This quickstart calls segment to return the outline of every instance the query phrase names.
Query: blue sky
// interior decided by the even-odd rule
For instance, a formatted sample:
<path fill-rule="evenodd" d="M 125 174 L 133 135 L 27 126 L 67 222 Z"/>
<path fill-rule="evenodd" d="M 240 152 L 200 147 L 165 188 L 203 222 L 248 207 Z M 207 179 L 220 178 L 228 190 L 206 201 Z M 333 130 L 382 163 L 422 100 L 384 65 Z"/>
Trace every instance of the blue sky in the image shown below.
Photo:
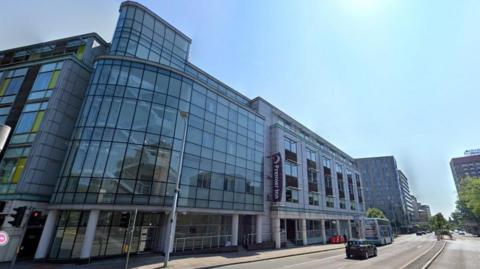
<path fill-rule="evenodd" d="M 462 155 L 465 149 L 480 147 L 479 139 L 478 108 L 480 97 L 478 67 L 480 60 L 480 1 L 351 0 L 293 1 L 219 1 L 151 0 L 141 2 L 192 38 L 190 61 L 249 97 L 263 97 L 354 157 L 395 155 L 399 167 L 409 177 L 410 187 L 420 202 L 430 204 L 433 213 L 440 211 L 447 215 L 454 210 L 456 193 L 449 165 L 449 158 Z M 96 32 L 110 42 L 118 14 L 119 1 L 69 0 L 35 1 L 16 0 L 2 3 L 5 11 L 0 18 L 0 50 L 88 32 Z"/>

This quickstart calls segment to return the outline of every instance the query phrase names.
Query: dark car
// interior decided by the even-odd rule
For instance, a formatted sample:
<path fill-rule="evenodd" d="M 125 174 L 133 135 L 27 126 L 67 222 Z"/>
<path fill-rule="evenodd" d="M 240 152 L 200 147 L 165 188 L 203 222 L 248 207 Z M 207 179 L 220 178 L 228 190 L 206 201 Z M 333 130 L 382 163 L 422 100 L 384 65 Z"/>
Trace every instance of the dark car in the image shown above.
<path fill-rule="evenodd" d="M 355 257 L 367 259 L 372 256 L 377 256 L 377 249 L 375 245 L 365 240 L 359 239 L 355 240 L 352 240 L 348 241 L 346 248 L 346 257 L 348 258 Z"/>
<path fill-rule="evenodd" d="M 417 231 L 416 234 L 418 236 L 420 236 L 424 234 L 425 233 L 421 231 Z"/>

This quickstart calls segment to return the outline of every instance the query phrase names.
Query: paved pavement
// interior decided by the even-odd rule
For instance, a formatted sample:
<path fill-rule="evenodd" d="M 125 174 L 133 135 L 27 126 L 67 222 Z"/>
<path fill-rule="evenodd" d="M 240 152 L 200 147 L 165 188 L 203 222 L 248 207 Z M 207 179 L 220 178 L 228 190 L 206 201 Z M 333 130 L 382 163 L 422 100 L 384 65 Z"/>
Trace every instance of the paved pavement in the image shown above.
<path fill-rule="evenodd" d="M 430 266 L 429 269 L 474 269 L 480 268 L 480 237 L 454 235 L 454 241 L 449 241 L 445 249 Z"/>

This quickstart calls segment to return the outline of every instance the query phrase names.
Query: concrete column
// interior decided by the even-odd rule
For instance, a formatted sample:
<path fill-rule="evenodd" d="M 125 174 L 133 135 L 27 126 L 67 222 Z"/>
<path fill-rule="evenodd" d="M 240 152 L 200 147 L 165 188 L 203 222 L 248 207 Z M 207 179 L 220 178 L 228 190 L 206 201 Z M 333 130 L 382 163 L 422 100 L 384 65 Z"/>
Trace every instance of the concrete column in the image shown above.
<path fill-rule="evenodd" d="M 301 225 L 302 237 L 303 245 L 307 245 L 308 241 L 307 243 L 307 230 L 306 219 L 301 219 Z"/>
<path fill-rule="evenodd" d="M 239 220 L 239 216 L 238 214 L 234 214 L 233 216 L 232 214 L 232 233 L 231 231 L 232 239 L 232 246 L 238 246 L 238 236 Z"/>
<path fill-rule="evenodd" d="M 276 217 L 272 219 L 272 223 L 273 239 L 275 242 L 275 247 L 276 249 L 280 249 L 281 247 L 281 239 L 280 222 L 280 218 Z"/>
<path fill-rule="evenodd" d="M 257 244 L 262 243 L 262 218 L 263 220 L 262 215 L 257 215 L 256 218 L 256 242 Z"/>
<path fill-rule="evenodd" d="M 322 234 L 323 244 L 326 244 L 327 242 L 326 234 L 325 225 L 325 221 L 323 218 L 321 221 L 321 230 Z"/>
<path fill-rule="evenodd" d="M 49 250 L 50 244 L 55 233 L 55 227 L 58 217 L 58 210 L 50 210 L 47 217 L 38 246 L 37 247 L 34 259 L 37 260 L 45 259 L 47 256 Z"/>
<path fill-rule="evenodd" d="M 91 252 L 94 239 L 99 215 L 99 210 L 91 210 L 90 212 L 83 242 L 80 255 L 80 259 L 89 259 L 91 255 Z"/>
<path fill-rule="evenodd" d="M 336 225 L 337 235 L 341 235 L 340 230 L 340 220 L 336 220 Z"/>
<path fill-rule="evenodd" d="M 352 229 L 351 220 L 347 220 L 348 222 L 348 239 L 350 240 L 352 237 Z"/>

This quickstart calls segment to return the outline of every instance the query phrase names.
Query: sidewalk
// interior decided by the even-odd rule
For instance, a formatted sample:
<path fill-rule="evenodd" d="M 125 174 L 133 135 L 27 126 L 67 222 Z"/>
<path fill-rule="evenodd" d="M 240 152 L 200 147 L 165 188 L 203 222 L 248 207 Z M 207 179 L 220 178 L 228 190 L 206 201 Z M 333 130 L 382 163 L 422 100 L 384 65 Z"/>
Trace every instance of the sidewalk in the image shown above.
<path fill-rule="evenodd" d="M 188 256 L 174 256 L 169 263 L 168 268 L 175 269 L 198 268 L 212 268 L 235 264 L 252 262 L 313 253 L 333 250 L 344 249 L 344 244 L 337 244 L 333 245 L 318 245 L 286 249 L 274 250 L 246 251 L 229 253 L 207 254 Z M 79 269 L 117 269 L 124 268 L 125 257 L 121 258 L 116 258 L 93 261 L 91 263 L 82 265 L 74 264 L 30 263 L 32 262 L 20 262 L 16 264 L 16 269 L 68 269 L 72 268 Z M 130 269 L 154 269 L 163 267 L 163 256 L 157 255 L 143 255 L 139 256 L 131 256 L 129 266 Z M 0 264 L 0 269 L 9 268 L 7 264 Z"/>

